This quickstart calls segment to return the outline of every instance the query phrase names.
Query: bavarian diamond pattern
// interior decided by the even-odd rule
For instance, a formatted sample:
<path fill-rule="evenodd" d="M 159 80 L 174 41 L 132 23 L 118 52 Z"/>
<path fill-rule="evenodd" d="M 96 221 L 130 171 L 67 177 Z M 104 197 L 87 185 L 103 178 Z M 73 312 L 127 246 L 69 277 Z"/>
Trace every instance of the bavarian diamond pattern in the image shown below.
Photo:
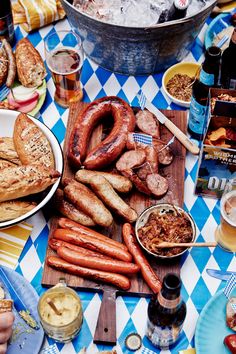
<path fill-rule="evenodd" d="M 170 353 L 177 354 L 179 350 L 194 346 L 194 331 L 199 314 L 205 304 L 214 293 L 224 286 L 222 282 L 209 276 L 205 271 L 207 267 L 226 270 L 236 268 L 236 261 L 234 255 L 230 253 L 226 253 L 218 247 L 214 249 L 193 249 L 181 259 L 181 275 L 183 283 L 182 294 L 187 304 L 187 315 L 181 340 L 172 351 L 160 351 L 165 354 Z M 134 105 L 138 105 L 136 94 L 141 87 L 147 98 L 159 108 L 170 109 L 181 109 L 164 96 L 161 86 L 163 73 L 148 76 L 130 77 L 112 73 L 98 66 L 85 57 L 81 80 L 84 94 L 84 101 L 88 102 L 102 96 L 109 95 L 117 95 Z M 187 153 L 185 176 L 185 195 L 184 206 L 186 210 L 190 212 L 196 222 L 197 228 L 197 241 L 213 241 L 215 228 L 219 222 L 219 204 L 216 200 L 198 197 L 194 195 L 194 183 L 197 171 L 197 158 Z M 46 290 L 40 287 L 48 235 L 48 217 L 46 213 L 40 212 L 27 221 L 35 226 L 32 233 L 23 251 L 16 269 L 21 274 L 34 286 L 39 295 Z M 118 296 L 116 306 L 117 328 L 117 344 L 116 348 L 118 353 L 130 353 L 125 346 L 125 338 L 131 332 L 138 332 L 143 338 L 143 347 L 136 353 L 148 353 L 148 349 L 156 353 L 160 352 L 152 345 L 145 336 L 145 329 L 148 298 L 122 297 Z M 61 354 L 74 354 L 79 352 L 85 346 L 89 354 L 104 349 L 108 350 L 110 346 L 93 345 L 93 335 L 95 330 L 96 322 L 101 302 L 101 295 L 87 292 L 80 292 L 84 314 L 83 326 L 77 338 L 70 343 L 65 345 L 56 343 L 56 346 Z M 38 117 L 42 121 L 53 131 L 63 146 L 68 116 L 68 111 L 57 105 L 53 100 L 55 89 L 49 72 L 46 79 L 48 89 L 46 99 Z M 53 25 L 45 27 L 27 36 L 44 58 L 43 39 L 51 32 L 70 28 L 68 21 L 64 20 Z M 195 42 L 185 61 L 194 61 L 203 62 L 203 49 L 204 33 L 210 20 L 208 20 Z M 28 35 L 17 25 L 15 32 L 17 40 Z M 53 340 L 45 338 L 44 348 L 54 344 Z"/>

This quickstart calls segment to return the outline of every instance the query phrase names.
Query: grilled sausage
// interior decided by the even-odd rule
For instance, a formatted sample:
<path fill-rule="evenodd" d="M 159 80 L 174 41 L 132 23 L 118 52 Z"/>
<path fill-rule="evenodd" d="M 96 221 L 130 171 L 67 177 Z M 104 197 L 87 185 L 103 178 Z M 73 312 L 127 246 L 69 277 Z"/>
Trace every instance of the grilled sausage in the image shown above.
<path fill-rule="evenodd" d="M 90 184 L 93 190 L 105 204 L 107 206 L 116 213 L 122 217 L 127 221 L 131 223 L 132 223 L 136 220 L 138 215 L 137 214 L 135 210 L 133 209 L 126 203 L 120 197 L 115 191 L 109 182 L 104 177 L 99 175 L 94 175 L 96 176 L 91 177 Z"/>
<path fill-rule="evenodd" d="M 101 201 L 97 197 L 91 190 L 84 185 L 80 183 L 75 181 L 71 181 L 64 189 L 64 193 L 66 198 L 78 209 L 82 211 L 86 214 L 90 216 L 95 223 L 101 226 L 107 227 L 111 225 L 113 221 L 113 218 L 111 214 Z"/>
<path fill-rule="evenodd" d="M 151 195 L 151 191 L 148 188 L 145 181 L 143 181 L 139 178 L 137 174 L 136 174 L 131 170 L 125 170 L 127 171 L 122 171 L 122 174 L 130 178 L 130 179 L 135 186 L 138 191 L 147 195 Z"/>
<path fill-rule="evenodd" d="M 87 169 L 91 169 L 93 170 L 102 168 L 114 161 L 121 153 L 125 147 L 127 139 L 128 132 L 133 131 L 135 124 L 135 117 L 131 108 L 127 103 L 118 97 L 111 96 L 99 99 L 89 104 L 85 110 L 79 114 L 76 124 L 71 136 L 69 146 L 69 159 L 75 167 L 80 167 L 82 163 Z M 114 121 L 114 125 L 109 135 L 99 144 L 87 154 L 87 150 L 90 136 L 94 128 L 101 120 L 101 119 L 108 114 L 112 114 Z"/>
<path fill-rule="evenodd" d="M 154 147 L 156 150 L 158 154 L 158 159 L 159 163 L 165 165 L 165 166 L 170 164 L 173 160 L 173 154 L 169 146 L 166 146 L 166 143 L 163 141 L 158 139 L 154 139 L 153 141 Z"/>
<path fill-rule="evenodd" d="M 93 269 L 86 268 L 71 264 L 59 258 L 59 257 L 58 257 L 51 256 L 47 257 L 46 261 L 49 266 L 61 271 L 71 274 L 73 274 L 81 277 L 90 279 L 95 281 L 99 281 L 111 284 L 119 288 L 124 290 L 128 290 L 130 287 L 130 280 L 126 277 L 122 275 L 119 274 L 106 272 Z"/>
<path fill-rule="evenodd" d="M 155 150 L 153 146 L 147 146 L 145 147 L 146 159 L 145 164 L 138 169 L 137 172 L 138 177 L 142 180 L 146 181 L 147 177 L 147 175 L 153 173 L 157 173 L 158 171 L 158 155 L 156 150 Z"/>
<path fill-rule="evenodd" d="M 140 149 L 136 150 L 131 150 L 124 153 L 119 159 L 116 164 L 116 166 L 117 170 L 121 172 L 124 171 L 129 170 L 133 168 L 141 165 L 145 162 L 146 156 L 145 152 L 143 149 Z"/>
<path fill-rule="evenodd" d="M 90 228 L 80 225 L 80 224 L 65 218 L 60 218 L 58 221 L 58 223 L 60 227 L 65 229 L 69 229 L 73 231 L 78 232 L 81 234 L 83 234 L 89 236 L 98 240 L 104 241 L 109 243 L 115 247 L 120 248 L 126 251 L 127 251 L 127 247 L 123 244 L 106 236 L 95 231 L 90 229 Z"/>
<path fill-rule="evenodd" d="M 167 179 L 161 176 L 157 173 L 153 173 L 149 175 L 148 175 L 146 180 L 148 189 L 152 192 L 152 194 L 156 196 L 156 197 L 160 197 L 167 193 L 168 189 L 168 183 Z"/>
<path fill-rule="evenodd" d="M 59 247 L 57 250 L 57 254 L 63 259 L 70 263 L 83 267 L 101 270 L 108 271 L 112 273 L 127 274 L 134 274 L 139 271 L 139 267 L 135 264 L 116 260 L 112 259 L 104 259 L 94 256 L 89 255 L 85 255 L 77 251 L 71 250 L 65 247 Z"/>
<path fill-rule="evenodd" d="M 14 54 L 13 54 L 11 46 L 6 39 L 2 39 L 3 49 L 4 47 L 8 60 L 8 70 L 6 82 L 6 86 L 10 88 L 13 84 L 15 79 L 16 73 L 16 62 Z"/>
<path fill-rule="evenodd" d="M 147 284 L 151 289 L 154 293 L 158 293 L 160 291 L 161 287 L 161 282 L 160 280 L 151 267 L 144 255 L 135 237 L 133 229 L 131 225 L 127 223 L 125 223 L 122 230 L 124 242 L 128 248 L 134 259 L 136 264 L 140 266 L 141 272 L 144 279 Z"/>
<path fill-rule="evenodd" d="M 53 237 L 70 243 L 70 242 L 82 247 L 90 249 L 115 258 L 126 262 L 130 262 L 132 258 L 130 254 L 126 251 L 120 248 L 114 246 L 109 243 L 109 237 L 107 241 L 95 239 L 93 237 L 85 235 L 81 233 L 65 229 L 57 229 L 54 233 Z"/>
<path fill-rule="evenodd" d="M 160 139 L 160 134 L 159 123 L 155 116 L 150 112 L 147 110 L 140 110 L 136 115 L 136 123 L 139 129 L 144 133 L 151 135 L 156 138 Z"/>
<path fill-rule="evenodd" d="M 123 193 L 127 193 L 128 192 L 132 189 L 132 185 L 131 181 L 127 178 L 123 176 L 113 173 L 97 171 L 93 171 L 84 169 L 80 169 L 75 175 L 75 179 L 80 182 L 82 183 L 89 184 L 92 177 L 96 175 L 102 176 L 111 184 L 113 188 L 119 192 Z"/>

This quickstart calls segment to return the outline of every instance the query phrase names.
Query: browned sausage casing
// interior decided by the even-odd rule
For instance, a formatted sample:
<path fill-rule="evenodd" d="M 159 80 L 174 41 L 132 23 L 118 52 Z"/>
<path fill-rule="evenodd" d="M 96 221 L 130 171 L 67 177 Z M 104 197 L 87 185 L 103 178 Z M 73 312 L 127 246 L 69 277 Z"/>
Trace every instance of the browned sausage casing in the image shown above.
<path fill-rule="evenodd" d="M 126 274 L 134 274 L 139 271 L 139 267 L 135 264 L 112 259 L 103 259 L 95 256 L 89 255 L 85 255 L 77 251 L 71 250 L 65 247 L 59 247 L 57 250 L 57 254 L 63 259 L 70 263 L 84 267 L 106 271 L 113 273 Z"/>
<path fill-rule="evenodd" d="M 88 169 L 100 169 L 114 161 L 121 153 L 125 147 L 127 139 L 128 132 L 133 131 L 135 124 L 135 116 L 130 106 L 126 102 L 119 98 L 114 96 L 100 98 L 89 104 L 85 110 L 79 114 L 75 127 L 70 138 L 69 151 L 69 159 L 75 167 L 80 167 L 82 163 Z M 108 114 L 112 114 L 114 121 L 114 125 L 109 135 L 99 144 L 87 154 L 88 143 L 92 132 L 94 128 L 103 117 Z"/>
<path fill-rule="evenodd" d="M 99 233 L 89 228 L 79 224 L 66 218 L 60 218 L 58 221 L 59 226 L 62 228 L 66 229 L 70 229 L 76 232 L 78 232 L 85 235 L 90 236 L 96 239 L 107 242 L 113 246 L 119 248 L 120 248 L 126 251 L 128 250 L 126 246 L 123 244 L 115 240 L 109 238 L 109 237 Z"/>
<path fill-rule="evenodd" d="M 46 261 L 49 266 L 61 271 L 79 276 L 81 277 L 90 279 L 96 281 L 102 282 L 109 283 L 123 290 L 128 290 L 130 287 L 130 280 L 126 277 L 123 275 L 112 273 L 102 271 L 93 269 L 86 268 L 71 264 L 63 260 L 58 257 L 53 256 L 49 256 L 46 260 Z"/>
<path fill-rule="evenodd" d="M 65 229 L 57 229 L 54 233 L 53 237 L 64 241 L 73 243 L 82 247 L 90 249 L 94 251 L 97 251 L 104 254 L 109 256 L 126 262 L 131 262 L 132 258 L 131 254 L 121 248 L 115 247 L 108 242 L 110 240 L 106 241 L 95 239 L 93 237 L 85 235 L 81 233 Z"/>
<path fill-rule="evenodd" d="M 122 230 L 123 234 L 123 238 L 125 243 L 133 257 L 135 261 L 140 267 L 142 275 L 145 281 L 154 293 L 158 293 L 160 291 L 161 287 L 161 282 L 158 277 L 153 270 L 145 257 L 135 237 L 133 229 L 131 225 L 127 223 L 125 223 Z"/>

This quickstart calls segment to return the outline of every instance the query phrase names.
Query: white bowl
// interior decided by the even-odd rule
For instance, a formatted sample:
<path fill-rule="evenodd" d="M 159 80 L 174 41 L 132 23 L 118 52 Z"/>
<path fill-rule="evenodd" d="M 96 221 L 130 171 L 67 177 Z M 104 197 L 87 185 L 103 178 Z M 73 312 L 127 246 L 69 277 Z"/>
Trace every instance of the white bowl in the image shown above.
<path fill-rule="evenodd" d="M 56 137 L 47 126 L 35 118 L 28 116 L 43 132 L 46 136 L 50 143 L 54 154 L 55 162 L 55 169 L 62 174 L 63 170 L 63 155 L 61 147 Z M 0 228 L 5 228 L 20 222 L 28 218 L 40 210 L 51 198 L 55 192 L 58 187 L 61 178 L 58 178 L 57 182 L 54 184 L 47 190 L 48 192 L 44 198 L 39 202 L 35 208 L 23 215 L 15 219 L 10 220 L 2 222 L 0 222 Z M 13 137 L 13 132 L 15 121 L 17 117 L 20 113 L 17 111 L 0 109 L 0 126 L 1 128 L 0 133 L 0 137 Z"/>
<path fill-rule="evenodd" d="M 170 67 L 164 74 L 162 80 L 162 87 L 166 96 L 170 99 L 176 104 L 183 107 L 189 108 L 190 104 L 190 101 L 186 101 L 180 100 L 170 94 L 167 90 L 167 84 L 169 80 L 177 74 L 185 74 L 191 77 L 195 77 L 200 67 L 200 65 L 196 63 L 190 62 L 181 62 Z"/>

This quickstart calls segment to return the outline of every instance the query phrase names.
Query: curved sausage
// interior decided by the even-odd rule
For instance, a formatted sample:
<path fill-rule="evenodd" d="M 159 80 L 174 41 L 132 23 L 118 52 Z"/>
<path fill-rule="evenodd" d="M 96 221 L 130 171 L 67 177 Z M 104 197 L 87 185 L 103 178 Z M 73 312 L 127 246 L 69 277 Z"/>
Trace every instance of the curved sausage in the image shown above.
<path fill-rule="evenodd" d="M 93 237 L 82 234 L 81 233 L 65 229 L 58 229 L 54 232 L 53 236 L 54 238 L 62 240 L 70 243 L 70 242 L 82 247 L 87 248 L 93 251 L 97 251 L 101 253 L 109 256 L 126 262 L 130 262 L 132 260 L 132 256 L 126 251 L 120 248 L 115 247 L 109 243 L 109 239 L 106 241 L 98 240 L 93 238 Z"/>
<path fill-rule="evenodd" d="M 167 179 L 163 177 L 157 173 L 153 173 L 149 175 L 148 175 L 146 180 L 148 189 L 152 192 L 152 194 L 156 196 L 156 197 L 160 197 L 167 193 L 168 189 L 168 183 Z"/>
<path fill-rule="evenodd" d="M 104 177 L 99 175 L 96 175 L 92 177 L 90 181 L 90 185 L 93 190 L 96 194 L 105 204 L 107 206 L 117 214 L 124 218 L 128 222 L 132 223 L 136 220 L 138 216 L 135 210 L 131 208 L 128 204 L 124 202 L 122 198 L 117 194 L 109 182 Z"/>
<path fill-rule="evenodd" d="M 114 161 L 121 153 L 125 147 L 127 139 L 128 132 L 133 131 L 135 124 L 135 116 L 130 106 L 126 102 L 119 98 L 114 96 L 100 98 L 89 104 L 85 110 L 79 114 L 76 124 L 71 136 L 69 146 L 69 159 L 75 167 L 79 167 L 83 164 L 87 169 L 100 169 Z M 95 126 L 100 122 L 102 118 L 110 113 L 114 120 L 114 125 L 110 133 L 106 138 L 87 154 L 87 149 L 91 134 Z"/>
<path fill-rule="evenodd" d="M 123 250 L 127 251 L 127 247 L 123 244 L 104 235 L 93 230 L 68 219 L 64 218 L 60 218 L 58 221 L 58 223 L 60 227 L 65 229 L 69 229 L 73 231 L 78 232 L 81 234 L 85 235 L 90 236 L 98 240 L 104 241 L 107 242 L 112 246 L 123 249 Z"/>
<path fill-rule="evenodd" d="M 101 226 L 106 227 L 110 226 L 113 221 L 113 217 L 109 211 L 104 205 L 101 200 L 97 198 L 97 197 L 89 188 L 82 184 L 78 182 L 73 180 L 64 188 L 64 193 L 66 198 L 78 209 L 82 211 L 86 214 L 90 216 L 95 223 Z"/>
<path fill-rule="evenodd" d="M 102 176 L 111 184 L 113 188 L 119 192 L 123 193 L 127 193 L 128 192 L 132 189 L 132 185 L 131 181 L 127 178 L 116 173 L 113 173 L 105 172 L 88 170 L 84 169 L 80 169 L 80 170 L 76 172 L 75 177 L 76 180 L 82 183 L 89 184 L 91 180 L 91 176 L 92 177 L 96 175 Z"/>
<path fill-rule="evenodd" d="M 121 156 L 117 162 L 116 165 L 117 170 L 121 172 L 124 171 L 129 170 L 133 168 L 141 165 L 145 162 L 146 156 L 145 151 L 142 149 L 136 149 L 138 150 L 133 150 L 127 151 L 122 155 Z"/>
<path fill-rule="evenodd" d="M 6 85 L 7 87 L 11 87 L 13 84 L 15 79 L 16 73 L 16 62 L 15 57 L 12 50 L 11 46 L 6 39 L 3 39 L 2 42 L 4 48 L 7 55 L 8 61 L 8 72 L 6 81 Z"/>
<path fill-rule="evenodd" d="M 106 271 L 113 273 L 124 274 L 134 274 L 138 272 L 140 268 L 135 264 L 116 260 L 112 259 L 104 259 L 94 256 L 89 255 L 85 255 L 77 251 L 71 250 L 65 247 L 59 247 L 57 250 L 57 254 L 63 259 L 70 263 L 84 267 Z"/>
<path fill-rule="evenodd" d="M 130 179 L 135 186 L 138 191 L 147 195 L 151 195 L 151 191 L 148 188 L 145 181 L 143 181 L 139 178 L 137 174 L 136 174 L 131 170 L 125 170 L 127 171 L 122 171 L 122 174 L 130 178 Z"/>
<path fill-rule="evenodd" d="M 50 257 L 47 257 L 46 261 L 49 266 L 61 271 L 71 274 L 78 275 L 78 276 L 90 279 L 94 281 L 109 283 L 119 288 L 124 290 L 128 290 L 130 287 L 130 280 L 126 277 L 122 275 L 119 274 L 106 272 L 93 269 L 86 268 L 71 264 L 63 260 L 58 257 L 52 256 L 48 256 Z"/>
<path fill-rule="evenodd" d="M 138 177 L 142 180 L 146 181 L 148 173 L 149 174 L 154 173 L 158 173 L 158 156 L 157 152 L 153 146 L 147 146 L 145 147 L 146 159 L 145 164 L 138 169 L 137 172 Z"/>
<path fill-rule="evenodd" d="M 151 267 L 144 255 L 135 237 L 133 229 L 131 225 L 127 223 L 125 223 L 122 230 L 124 242 L 128 248 L 134 259 L 136 264 L 140 266 L 141 272 L 144 279 L 147 284 L 151 289 L 154 293 L 158 293 L 161 289 L 161 281 Z"/>
<path fill-rule="evenodd" d="M 160 139 L 160 135 L 159 122 L 153 114 L 149 111 L 145 109 L 146 110 L 140 110 L 136 115 L 136 123 L 139 129 L 144 133 L 151 135 L 156 138 Z"/>

